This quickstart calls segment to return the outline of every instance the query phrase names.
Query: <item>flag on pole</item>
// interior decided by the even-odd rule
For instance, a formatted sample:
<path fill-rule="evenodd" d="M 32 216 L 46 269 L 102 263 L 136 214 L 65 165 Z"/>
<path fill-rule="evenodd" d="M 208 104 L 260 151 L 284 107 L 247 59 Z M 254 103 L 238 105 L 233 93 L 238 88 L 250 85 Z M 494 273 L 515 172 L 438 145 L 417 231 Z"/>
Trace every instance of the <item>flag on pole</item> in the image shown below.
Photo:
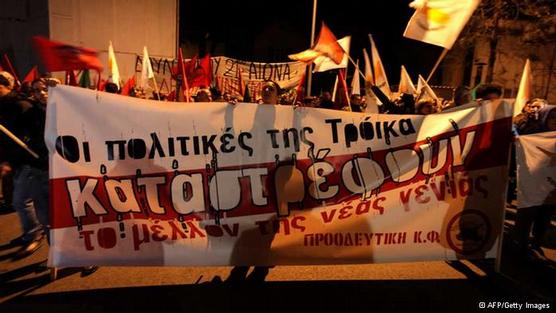
<path fill-rule="evenodd" d="M 374 79 L 372 71 L 370 59 L 367 51 L 363 48 L 363 54 L 365 62 L 365 100 L 366 106 L 365 113 L 379 113 L 378 105 L 382 104 L 381 103 L 372 90 L 371 87 L 374 83 Z"/>
<path fill-rule="evenodd" d="M 102 65 L 98 57 L 98 54 L 96 50 L 69 45 L 61 42 L 52 41 L 40 36 L 34 36 L 33 39 L 37 52 L 47 70 L 51 72 L 87 69 L 95 69 L 101 72 L 102 68 Z"/>
<path fill-rule="evenodd" d="M 78 83 L 75 74 L 76 73 L 72 70 L 68 70 L 70 71 L 66 71 L 66 76 L 65 74 L 66 79 L 65 80 L 65 84 L 71 86 L 78 86 Z"/>
<path fill-rule="evenodd" d="M 401 67 L 400 83 L 399 84 L 398 92 L 408 94 L 415 95 L 417 94 L 416 89 L 408 73 L 403 65 Z"/>
<path fill-rule="evenodd" d="M 144 46 L 143 51 L 142 68 L 140 84 L 139 86 L 144 89 L 145 89 L 149 86 L 148 81 L 153 78 L 154 78 L 154 74 L 146 46 Z"/>
<path fill-rule="evenodd" d="M 131 76 L 123 86 L 121 90 L 121 94 L 124 95 L 129 95 L 131 90 L 132 90 L 135 85 L 135 75 Z"/>
<path fill-rule="evenodd" d="M 419 75 L 418 80 L 417 93 L 418 91 L 418 99 L 423 99 L 439 101 L 439 99 L 432 89 L 421 75 Z"/>
<path fill-rule="evenodd" d="M 0 66 L 1 70 L 3 70 L 9 72 L 14 78 L 14 88 L 18 89 L 20 85 L 21 87 L 21 84 L 18 77 L 14 67 L 13 66 L 6 52 L 3 54 L 2 65 Z"/>
<path fill-rule="evenodd" d="M 343 49 L 337 41 L 336 37 L 326 25 L 323 21 L 322 23 L 321 28 L 316 44 L 311 48 L 299 53 L 290 55 L 289 56 L 290 59 L 304 62 L 309 63 L 313 62 L 317 57 L 323 55 L 328 57 L 333 60 L 335 64 L 340 64 L 343 58 L 345 53 Z"/>
<path fill-rule="evenodd" d="M 390 100 L 392 97 L 392 93 L 389 85 L 384 67 L 382 63 L 377 49 L 371 34 L 369 37 L 371 45 L 371 53 L 373 74 L 374 80 L 374 84 L 381 89 L 381 90 Z"/>
<path fill-rule="evenodd" d="M 342 48 L 345 52 L 342 61 L 338 64 L 334 62 L 331 58 L 325 55 L 318 56 L 313 62 L 315 65 L 313 72 L 322 72 L 334 69 L 346 68 L 348 65 L 351 36 L 347 36 L 342 38 L 337 41 Z"/>
<path fill-rule="evenodd" d="M 36 66 L 34 66 L 26 75 L 22 81 L 23 83 L 28 82 L 30 83 L 36 79 L 40 78 L 39 77 L 38 67 Z"/>
<path fill-rule="evenodd" d="M 361 95 L 360 79 L 359 75 L 359 60 L 356 61 L 356 66 L 351 83 L 351 95 Z"/>
<path fill-rule="evenodd" d="M 532 98 L 532 84 L 533 80 L 530 62 L 527 58 L 524 68 L 514 105 L 514 111 L 513 116 L 516 116 L 521 113 L 523 108 L 527 102 Z"/>
<path fill-rule="evenodd" d="M 187 76 L 188 84 L 190 88 L 197 87 L 207 88 L 211 86 L 212 82 L 212 73 L 210 55 L 206 54 L 203 58 L 199 59 L 196 55 L 189 61 L 185 65 L 185 69 Z"/>
<path fill-rule="evenodd" d="M 186 102 L 190 102 L 189 90 L 189 86 L 186 73 L 186 66 L 184 62 L 182 49 L 179 47 L 178 54 L 178 71 L 176 89 L 175 101 L 179 101 L 184 98 Z"/>
<path fill-rule="evenodd" d="M 109 81 L 110 81 L 118 86 L 118 89 L 120 89 L 120 77 L 119 70 L 115 55 L 114 49 L 111 41 L 109 42 L 108 53 L 108 61 L 109 77 Z"/>
<path fill-rule="evenodd" d="M 412 39 L 443 47 L 446 49 L 451 49 L 461 31 L 479 4 L 481 0 L 415 0 L 408 5 L 416 10 L 409 22 L 406 28 L 403 36 Z"/>

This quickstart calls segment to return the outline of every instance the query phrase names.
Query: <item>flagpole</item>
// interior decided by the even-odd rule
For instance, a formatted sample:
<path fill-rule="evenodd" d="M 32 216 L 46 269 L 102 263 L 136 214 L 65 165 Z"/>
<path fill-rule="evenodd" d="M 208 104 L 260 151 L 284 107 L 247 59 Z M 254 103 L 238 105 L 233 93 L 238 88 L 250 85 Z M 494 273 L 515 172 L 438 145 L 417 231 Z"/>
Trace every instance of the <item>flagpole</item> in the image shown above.
<path fill-rule="evenodd" d="M 361 76 L 365 81 L 365 76 L 360 70 L 358 66 L 355 61 L 351 58 L 349 54 L 347 54 L 348 57 L 350 61 L 354 66 L 357 70 L 357 71 Z"/>
<path fill-rule="evenodd" d="M 444 58 L 449 50 L 445 48 L 444 48 L 441 55 L 440 56 L 437 61 L 430 73 L 426 80 L 427 84 L 431 78 Z"/>
<path fill-rule="evenodd" d="M 11 132 L 2 125 L 0 123 L 0 131 L 7 135 L 10 138 L 21 147 L 24 149 L 34 157 L 34 158 L 39 159 L 39 155 L 32 150 L 23 142 L 18 138 Z"/>
<path fill-rule="evenodd" d="M 161 99 L 160 100 L 160 95 L 158 87 L 156 80 L 156 79 L 154 76 L 152 79 L 153 81 L 155 92 L 157 94 L 157 98 L 159 99 L 155 99 L 160 101 Z"/>
<path fill-rule="evenodd" d="M 344 69 L 339 69 L 340 79 L 342 83 L 346 99 L 348 106 L 350 112 L 352 112 L 351 103 L 349 95 L 347 88 L 347 83 L 346 76 L 342 70 Z M 347 69 L 346 67 L 346 71 L 347 73 Z"/>
<path fill-rule="evenodd" d="M 312 47 L 314 43 L 315 39 L 316 18 L 317 6 L 317 0 L 313 0 L 312 24 L 311 34 L 310 47 Z M 308 68 L 308 77 L 307 82 L 308 80 L 307 94 L 308 98 L 311 94 L 312 80 L 312 70 L 313 64 L 311 63 Z"/>

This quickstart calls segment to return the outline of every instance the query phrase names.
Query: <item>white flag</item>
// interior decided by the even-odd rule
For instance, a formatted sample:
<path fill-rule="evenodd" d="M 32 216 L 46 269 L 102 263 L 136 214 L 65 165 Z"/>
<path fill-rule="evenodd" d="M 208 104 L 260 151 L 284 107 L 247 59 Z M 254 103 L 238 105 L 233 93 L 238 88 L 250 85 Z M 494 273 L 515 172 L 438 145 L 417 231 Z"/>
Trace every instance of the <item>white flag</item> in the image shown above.
<path fill-rule="evenodd" d="M 419 99 L 423 99 L 434 100 L 439 101 L 439 99 L 432 89 L 421 75 L 419 75 L 418 79 L 418 83 L 417 90 L 419 97 Z"/>
<path fill-rule="evenodd" d="M 351 82 L 351 95 L 361 95 L 361 90 L 359 72 L 359 60 L 357 60 L 356 65 L 355 72 L 354 70 L 354 75 Z"/>
<path fill-rule="evenodd" d="M 366 105 L 365 112 L 368 113 L 379 113 L 378 105 L 382 104 L 379 100 L 371 89 L 371 87 L 374 83 L 370 60 L 368 54 L 364 48 L 363 50 L 363 54 L 365 62 L 365 101 Z"/>
<path fill-rule="evenodd" d="M 451 49 L 458 36 L 480 2 L 480 0 L 416 0 L 410 3 L 410 7 L 416 9 L 407 26 L 404 33 L 404 37 L 443 47 L 446 49 Z"/>
<path fill-rule="evenodd" d="M 392 93 L 389 85 L 384 67 L 382 63 L 377 49 L 371 34 L 369 37 L 371 45 L 371 53 L 373 68 L 373 73 L 374 81 L 375 85 L 379 87 L 384 94 L 390 99 L 392 98 Z"/>
<path fill-rule="evenodd" d="M 400 83 L 399 84 L 398 92 L 408 94 L 415 95 L 417 94 L 416 89 L 408 73 L 403 65 L 401 67 Z"/>
<path fill-rule="evenodd" d="M 336 64 L 332 59 L 327 56 L 323 55 L 319 56 L 313 61 L 315 65 L 313 72 L 322 72 L 334 69 L 346 68 L 348 65 L 351 36 L 347 36 L 337 40 L 338 44 L 342 47 L 345 52 L 342 60 L 340 64 Z"/>
<path fill-rule="evenodd" d="M 540 205 L 556 205 L 556 151 L 554 143 L 556 142 L 556 132 L 542 132 L 536 134 L 524 135 L 517 136 L 516 147 L 517 177 L 517 204 L 518 208 L 530 207 Z"/>
<path fill-rule="evenodd" d="M 115 55 L 114 49 L 111 41 L 109 42 L 108 53 L 108 61 L 109 77 L 109 81 L 117 85 L 119 90 L 120 86 L 120 77 L 119 70 Z"/>
<path fill-rule="evenodd" d="M 140 85 L 143 89 L 145 89 L 150 86 L 148 84 L 149 79 L 150 79 L 154 78 L 154 74 L 146 46 L 144 46 L 143 51 L 142 69 Z"/>
<path fill-rule="evenodd" d="M 523 108 L 528 101 L 532 98 L 532 80 L 533 82 L 531 67 L 529 58 L 528 60 L 527 58 L 524 68 L 514 105 L 514 111 L 513 116 L 516 116 L 521 113 Z"/>

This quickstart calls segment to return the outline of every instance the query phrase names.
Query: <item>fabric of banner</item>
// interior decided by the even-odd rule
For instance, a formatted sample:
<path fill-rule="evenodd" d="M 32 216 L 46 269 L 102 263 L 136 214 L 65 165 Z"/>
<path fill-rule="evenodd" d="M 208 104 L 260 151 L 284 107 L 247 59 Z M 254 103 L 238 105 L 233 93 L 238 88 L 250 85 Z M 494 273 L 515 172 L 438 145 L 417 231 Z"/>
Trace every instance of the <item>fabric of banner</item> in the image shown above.
<path fill-rule="evenodd" d="M 517 174 L 518 188 L 517 199 L 519 208 L 530 207 L 540 205 L 556 205 L 556 132 L 543 132 L 541 133 L 519 136 L 516 143 L 517 165 Z"/>
<path fill-rule="evenodd" d="M 247 104 L 205 103 L 185 104 L 150 101 L 65 86 L 51 88 L 48 107 L 46 139 L 50 152 L 50 172 L 52 231 L 49 263 L 58 266 L 109 265 L 253 265 L 364 263 L 494 257 L 498 245 L 505 199 L 512 107 L 501 101 L 452 113 L 424 116 L 376 115 L 300 107 Z"/>

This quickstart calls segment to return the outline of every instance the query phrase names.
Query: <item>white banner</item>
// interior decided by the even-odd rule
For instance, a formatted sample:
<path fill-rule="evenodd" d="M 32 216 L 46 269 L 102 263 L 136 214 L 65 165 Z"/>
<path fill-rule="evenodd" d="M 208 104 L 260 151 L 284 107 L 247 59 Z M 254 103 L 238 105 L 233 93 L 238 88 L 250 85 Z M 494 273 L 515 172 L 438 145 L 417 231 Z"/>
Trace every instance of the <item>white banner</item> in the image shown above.
<path fill-rule="evenodd" d="M 211 58 L 212 75 L 215 83 L 220 91 L 229 93 L 233 96 L 243 98 L 243 86 L 247 85 L 253 100 L 260 98 L 262 87 L 265 82 L 270 80 L 275 81 L 282 89 L 288 89 L 297 87 L 301 80 L 306 70 L 306 64 L 301 62 L 262 63 L 258 62 L 245 61 L 221 56 Z M 167 93 L 175 89 L 175 82 L 172 78 L 172 67 L 176 67 L 177 61 L 168 59 L 150 57 L 150 59 L 157 81 L 163 92 Z M 136 73 L 141 73 L 142 56 L 136 56 Z"/>
<path fill-rule="evenodd" d="M 516 143 L 517 165 L 517 180 L 518 184 L 517 195 L 518 207 L 521 208 L 549 204 L 556 205 L 556 132 L 544 132 L 535 134 L 519 136 Z"/>
<path fill-rule="evenodd" d="M 447 114 L 422 116 L 372 115 L 339 111 L 271 105 L 211 103 L 169 103 L 144 100 L 65 86 L 50 89 L 46 138 L 51 153 L 52 235 L 49 262 L 55 266 L 109 265 L 250 265 L 362 263 L 494 257 L 501 228 L 511 124 L 511 105 L 501 102 Z"/>

